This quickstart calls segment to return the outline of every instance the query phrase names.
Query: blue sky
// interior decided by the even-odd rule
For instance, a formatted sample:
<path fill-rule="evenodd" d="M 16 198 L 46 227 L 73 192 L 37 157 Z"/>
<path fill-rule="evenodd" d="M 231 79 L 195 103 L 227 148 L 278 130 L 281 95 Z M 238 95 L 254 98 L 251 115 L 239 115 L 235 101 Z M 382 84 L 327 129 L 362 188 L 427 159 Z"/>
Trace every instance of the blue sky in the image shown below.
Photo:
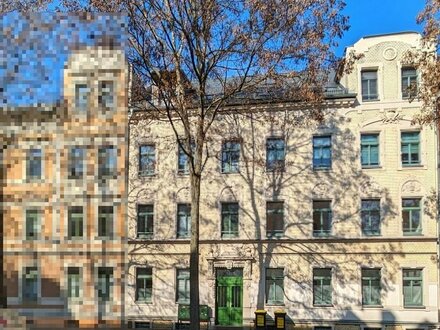
<path fill-rule="evenodd" d="M 33 15 L 31 20 L 24 19 L 17 12 L 0 17 L 0 105 L 6 104 L 12 106 L 37 106 L 43 103 L 49 104 L 58 101 L 62 93 L 62 71 L 70 50 L 80 45 L 93 45 L 99 37 L 105 34 L 114 35 L 122 44 L 126 41 L 124 34 L 125 28 L 120 26 L 126 23 L 126 17 L 110 15 L 100 15 L 90 23 L 86 23 L 73 16 L 61 14 L 57 16 L 45 13 Z M 21 39 L 21 42 L 10 42 L 11 37 L 8 33 L 8 29 L 12 31 L 12 37 Z M 38 23 L 38 29 L 32 30 L 32 21 Z M 48 30 L 43 31 L 40 26 Z M 19 35 L 24 30 L 25 34 Z"/>
<path fill-rule="evenodd" d="M 337 55 L 342 56 L 346 46 L 352 45 L 363 36 L 404 31 L 414 31 L 421 32 L 422 27 L 416 23 L 416 16 L 421 11 L 425 4 L 425 0 L 346 0 L 346 6 L 344 13 L 350 17 L 350 28 L 343 37 L 337 50 Z"/>
<path fill-rule="evenodd" d="M 64 46 L 74 41 L 81 43 L 94 43 L 90 33 L 79 33 L 79 21 L 71 18 L 69 23 L 65 22 L 53 31 L 44 33 L 36 38 L 42 38 L 47 42 L 45 47 L 39 51 L 45 54 L 45 60 L 37 56 L 35 49 L 27 50 L 14 49 L 2 36 L 5 30 L 0 30 L 0 81 L 4 87 L 0 89 L 0 103 L 6 103 L 10 105 L 36 105 L 40 103 L 51 103 L 59 99 L 62 92 L 60 88 L 62 80 L 62 67 L 68 52 L 68 47 L 60 48 L 60 44 Z M 426 0 L 346 0 L 347 5 L 343 13 L 350 18 L 350 28 L 339 42 L 339 46 L 336 50 L 337 56 L 342 56 L 346 47 L 353 44 L 362 37 L 368 35 L 407 31 L 421 31 L 422 27 L 416 24 L 416 17 L 423 7 Z M 93 31 L 95 36 L 110 30 L 121 32 L 117 20 L 110 20 L 110 24 L 105 19 L 97 24 L 91 26 L 89 31 Z M 19 63 L 20 69 L 16 76 L 20 79 L 12 79 L 5 77 L 6 67 L 12 68 Z M 7 18 L 3 17 L 0 22 L 2 28 L 14 21 L 11 17 Z M 48 20 L 52 20 L 52 16 L 43 15 Z M 16 31 L 20 25 L 14 24 Z M 30 64 L 24 66 L 20 63 Z M 64 38 L 59 36 L 64 34 Z"/>

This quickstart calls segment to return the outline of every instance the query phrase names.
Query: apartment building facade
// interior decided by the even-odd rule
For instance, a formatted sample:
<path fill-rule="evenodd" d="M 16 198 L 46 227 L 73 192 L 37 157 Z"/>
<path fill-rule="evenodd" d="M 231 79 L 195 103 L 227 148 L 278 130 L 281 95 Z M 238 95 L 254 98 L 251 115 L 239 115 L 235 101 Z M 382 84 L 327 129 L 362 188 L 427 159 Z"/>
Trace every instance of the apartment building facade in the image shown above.
<path fill-rule="evenodd" d="M 307 108 L 301 103 L 256 103 L 250 106 L 231 106 L 227 114 L 220 114 L 213 127 L 208 146 L 211 156 L 207 162 L 202 179 L 200 253 L 200 303 L 209 306 L 214 324 L 227 326 L 251 324 L 256 309 L 266 309 L 270 319 L 279 308 L 287 313 L 287 326 L 299 329 L 427 329 L 438 324 L 439 307 L 436 198 L 437 183 L 437 134 L 435 128 L 411 125 L 411 118 L 421 108 L 417 100 L 410 102 L 412 90 L 419 82 L 417 70 L 403 62 L 404 51 L 419 48 L 420 34 L 409 32 L 363 38 L 347 49 L 363 55 L 351 73 L 343 75 L 328 91 L 324 121 L 320 124 L 307 119 Z M 126 318 L 133 326 L 148 327 L 153 320 L 176 322 L 179 304 L 189 304 L 189 259 L 190 201 L 188 167 L 185 154 L 179 149 L 174 133 L 167 122 L 153 119 L 130 125 L 128 181 L 128 263 L 126 300 Z"/>
<path fill-rule="evenodd" d="M 2 163 L 2 175 L 3 255 L 4 281 L 7 298 L 7 308 L 26 316 L 28 323 L 62 328 L 69 326 L 120 325 L 123 319 L 124 307 L 125 228 L 127 187 L 125 173 L 127 154 L 128 67 L 122 50 L 106 46 L 83 47 L 72 51 L 64 67 L 62 103 L 54 106 L 45 106 L 1 109 L 1 138 L 3 142 Z"/>

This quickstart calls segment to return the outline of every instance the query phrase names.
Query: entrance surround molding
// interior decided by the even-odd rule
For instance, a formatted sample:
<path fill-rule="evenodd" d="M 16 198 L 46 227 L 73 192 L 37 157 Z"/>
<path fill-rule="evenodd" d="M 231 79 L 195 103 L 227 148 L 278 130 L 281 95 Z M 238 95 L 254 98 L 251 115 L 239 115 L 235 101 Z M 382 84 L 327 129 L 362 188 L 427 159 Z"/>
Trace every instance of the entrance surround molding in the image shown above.
<path fill-rule="evenodd" d="M 243 318 L 246 318 L 251 306 L 247 292 L 248 293 L 251 287 L 252 283 L 253 265 L 256 261 L 252 248 L 244 245 L 245 244 L 235 245 L 219 245 L 213 244 L 211 247 L 210 252 L 206 259 L 208 263 L 208 270 L 207 279 L 210 290 L 209 296 L 213 299 L 210 303 L 215 307 L 216 287 L 216 269 L 226 269 L 230 270 L 240 268 L 242 269 L 243 279 Z"/>
<path fill-rule="evenodd" d="M 252 265 L 256 260 L 250 247 L 238 246 L 230 247 L 232 246 L 224 246 L 212 245 L 209 256 L 205 258 L 208 262 L 208 277 L 209 285 L 215 292 L 216 268 L 223 268 L 229 269 L 236 268 L 243 268 L 243 284 L 250 288 L 252 276 Z"/>

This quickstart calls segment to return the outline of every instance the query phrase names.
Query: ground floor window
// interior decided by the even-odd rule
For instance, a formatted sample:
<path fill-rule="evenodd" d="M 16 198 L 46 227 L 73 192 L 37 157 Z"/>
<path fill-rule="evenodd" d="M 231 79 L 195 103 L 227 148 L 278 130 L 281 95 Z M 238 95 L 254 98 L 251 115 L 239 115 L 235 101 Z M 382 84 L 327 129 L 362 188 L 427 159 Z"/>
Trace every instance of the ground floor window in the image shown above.
<path fill-rule="evenodd" d="M 81 286 L 80 279 L 80 271 L 79 267 L 70 267 L 68 268 L 67 281 L 68 287 L 67 289 L 68 297 L 72 298 L 76 298 L 80 296 L 80 284 Z"/>
<path fill-rule="evenodd" d="M 113 283 L 113 268 L 109 267 L 99 267 L 98 269 L 98 273 L 97 292 L 98 296 L 101 300 L 106 301 L 110 300 Z"/>
<path fill-rule="evenodd" d="M 189 269 L 177 269 L 176 278 L 177 276 L 176 283 L 176 300 L 178 303 L 185 304 L 189 303 L 190 297 L 190 274 Z"/>
<path fill-rule="evenodd" d="M 38 271 L 37 267 L 27 267 L 25 268 L 24 268 L 22 284 L 22 297 L 24 301 L 37 301 L 38 297 Z"/>
<path fill-rule="evenodd" d="M 152 268 L 140 268 L 140 267 L 136 269 L 136 301 L 143 302 L 151 302 L 152 298 Z"/>
<path fill-rule="evenodd" d="M 380 269 L 362 269 L 362 305 L 381 305 L 381 278 Z"/>
<path fill-rule="evenodd" d="M 422 269 L 403 269 L 403 285 L 404 305 L 405 307 L 422 306 L 423 302 L 423 286 Z"/>
<path fill-rule="evenodd" d="M 332 277 L 331 268 L 318 268 L 313 270 L 313 305 L 332 305 L 332 289 L 331 285 Z"/>
<path fill-rule="evenodd" d="M 266 304 L 277 305 L 284 303 L 284 270 L 281 268 L 267 268 L 266 271 Z"/>

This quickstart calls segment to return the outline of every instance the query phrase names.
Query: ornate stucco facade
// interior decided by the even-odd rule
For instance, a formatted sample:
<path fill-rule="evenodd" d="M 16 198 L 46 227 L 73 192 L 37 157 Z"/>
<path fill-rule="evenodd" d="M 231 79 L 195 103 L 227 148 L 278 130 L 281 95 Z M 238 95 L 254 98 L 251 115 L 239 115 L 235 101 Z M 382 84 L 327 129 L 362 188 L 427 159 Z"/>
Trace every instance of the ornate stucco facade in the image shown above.
<path fill-rule="evenodd" d="M 2 163 L 3 174 L 2 179 L 3 253 L 4 281 L 7 297 L 7 307 L 26 317 L 28 323 L 62 328 L 69 326 L 119 325 L 123 319 L 124 307 L 124 291 L 127 187 L 125 173 L 127 154 L 128 68 L 123 51 L 105 46 L 83 48 L 72 51 L 64 68 L 62 103 L 55 106 L 4 108 L 0 110 L 1 138 L 3 142 Z"/>
<path fill-rule="evenodd" d="M 326 99 L 325 118 L 321 125 L 306 119 L 304 112 L 308 107 L 298 103 L 259 103 L 228 108 L 236 115 L 220 115 L 214 125 L 209 144 L 210 156 L 202 180 L 200 274 L 201 303 L 210 306 L 212 319 L 217 324 L 224 324 L 220 284 L 224 276 L 238 278 L 239 293 L 235 306 L 240 324 L 251 324 L 256 309 L 265 309 L 272 318 L 276 309 L 283 309 L 287 312 L 288 327 L 307 328 L 322 326 L 337 329 L 383 328 L 415 329 L 438 325 L 439 305 L 437 246 L 438 233 L 434 193 L 437 189 L 437 135 L 435 127 L 411 125 L 411 119 L 421 106 L 417 101 L 409 102 L 402 87 L 405 65 L 401 62 L 404 51 L 419 47 L 420 36 L 416 33 L 402 33 L 364 38 L 346 50 L 364 54 L 351 73 L 341 77 L 334 93 Z M 182 205 L 190 202 L 188 175 L 180 173 L 178 146 L 173 132 L 167 121 L 149 120 L 130 126 L 128 209 L 128 262 L 126 305 L 126 319 L 135 322 L 175 322 L 181 293 L 177 291 L 177 281 L 185 287 L 179 274 L 189 266 L 189 239 L 179 237 Z M 222 147 L 229 141 L 238 141 L 240 148 L 237 174 L 222 172 Z M 283 140 L 283 170 L 267 170 L 268 139 Z M 222 208 L 231 204 L 238 205 L 238 229 L 231 235 L 222 235 Z M 367 233 L 362 224 L 366 204 L 375 202 L 381 218 L 373 233 Z M 373 304 L 367 298 L 369 269 L 378 276 L 379 292 Z M 269 208 L 280 207 L 281 219 L 268 226 Z M 148 208 L 150 225 L 140 222 L 138 212 Z M 141 172 L 140 158 L 150 161 L 147 175 Z M 360 150 L 368 138 L 373 139 L 373 151 Z M 318 218 L 323 204 L 330 223 Z M 270 237 L 268 230 L 277 227 L 276 235 Z M 366 156 L 370 161 L 360 159 L 363 151 Z M 326 290 L 325 298 L 317 296 Z M 319 167 L 318 159 L 326 159 Z M 144 227 L 140 236 L 139 223 Z M 276 292 L 282 286 L 282 294 Z"/>

